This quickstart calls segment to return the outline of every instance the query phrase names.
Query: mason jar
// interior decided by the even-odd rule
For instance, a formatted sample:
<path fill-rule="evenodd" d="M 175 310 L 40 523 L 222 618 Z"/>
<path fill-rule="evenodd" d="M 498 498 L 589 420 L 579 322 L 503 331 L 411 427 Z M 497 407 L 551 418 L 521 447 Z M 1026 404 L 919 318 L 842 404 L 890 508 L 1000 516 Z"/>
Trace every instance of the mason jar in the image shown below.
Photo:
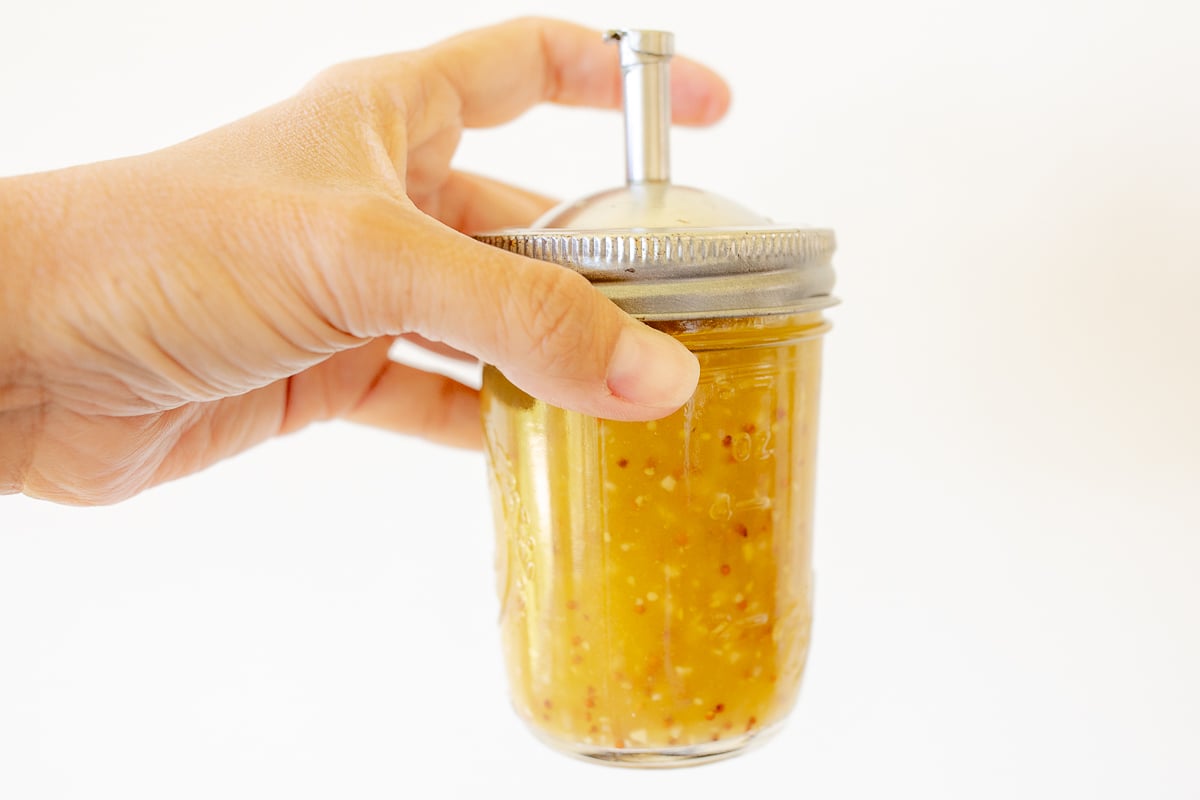
<path fill-rule="evenodd" d="M 822 310 L 831 305 L 833 233 L 825 229 L 781 227 L 719 196 L 671 184 L 665 174 L 665 146 L 648 155 L 646 127 L 667 127 L 666 64 L 672 48 L 669 33 L 624 31 L 611 34 L 620 42 L 626 85 L 627 185 L 558 207 L 528 229 L 481 234 L 481 241 L 578 270 L 624 310 L 682 342 L 700 361 L 700 378 L 694 395 L 672 415 L 648 423 L 604 420 L 548 405 L 515 387 L 495 367 L 485 367 L 482 389 L 483 422 L 496 529 L 501 630 L 513 706 L 538 737 L 557 749 L 580 756 L 626 765 L 665 766 L 696 763 L 734 754 L 777 730 L 796 700 L 807 656 L 812 622 L 812 522 L 822 335 L 829 329 Z M 643 115 L 630 113 L 630 96 L 643 98 Z"/>

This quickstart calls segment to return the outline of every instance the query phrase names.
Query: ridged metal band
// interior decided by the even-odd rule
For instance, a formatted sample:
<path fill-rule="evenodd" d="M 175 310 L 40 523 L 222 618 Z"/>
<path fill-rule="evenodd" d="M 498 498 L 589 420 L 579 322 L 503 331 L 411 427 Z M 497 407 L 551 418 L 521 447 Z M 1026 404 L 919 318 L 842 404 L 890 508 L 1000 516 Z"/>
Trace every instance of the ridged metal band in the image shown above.
<path fill-rule="evenodd" d="M 525 256 L 558 264 L 580 272 L 623 309 L 642 319 L 678 319 L 800 312 L 828 307 L 838 302 L 830 295 L 835 280 L 831 260 L 836 244 L 833 231 L 827 229 L 765 228 L 656 229 L 651 231 L 509 230 L 477 235 L 479 241 Z"/>

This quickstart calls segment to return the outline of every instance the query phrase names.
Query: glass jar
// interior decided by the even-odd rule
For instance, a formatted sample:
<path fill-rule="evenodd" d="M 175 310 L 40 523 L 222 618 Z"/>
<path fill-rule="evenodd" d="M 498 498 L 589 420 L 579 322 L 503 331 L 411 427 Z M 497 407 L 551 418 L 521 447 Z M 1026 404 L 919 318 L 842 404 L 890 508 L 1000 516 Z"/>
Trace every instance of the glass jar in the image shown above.
<path fill-rule="evenodd" d="M 496 525 L 502 633 L 514 707 L 537 734 L 557 748 L 591 758 L 643 764 L 673 764 L 727 756 L 775 730 L 796 699 L 807 654 L 812 613 L 811 528 L 821 341 L 827 325 L 817 313 L 657 323 L 697 354 L 701 367 L 698 389 L 686 405 L 667 418 L 649 422 L 613 422 L 551 407 L 517 389 L 492 367 L 484 372 L 483 407 Z"/>
<path fill-rule="evenodd" d="M 480 241 L 579 271 L 624 311 L 675 337 L 698 356 L 699 387 L 681 410 L 651 423 L 601 420 L 545 404 L 515 387 L 495 367 L 485 367 L 482 390 L 483 420 L 496 527 L 502 636 L 514 707 L 539 737 L 564 752 L 621 765 L 664 766 L 697 763 L 737 753 L 777 729 L 795 701 L 807 657 L 812 613 L 811 538 L 821 338 L 828 327 L 821 311 L 832 305 L 834 233 L 825 229 L 782 227 L 718 195 L 670 184 L 668 162 L 670 33 L 625 30 L 610 35 L 620 42 L 626 113 L 626 185 L 556 207 L 530 228 L 479 234 Z"/>

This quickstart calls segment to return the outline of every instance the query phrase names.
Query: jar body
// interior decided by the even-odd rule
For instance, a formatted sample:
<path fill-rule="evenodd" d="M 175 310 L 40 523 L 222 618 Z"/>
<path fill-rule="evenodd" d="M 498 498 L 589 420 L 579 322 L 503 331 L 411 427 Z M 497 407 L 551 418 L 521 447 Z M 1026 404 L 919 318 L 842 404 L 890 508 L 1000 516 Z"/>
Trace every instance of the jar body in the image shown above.
<path fill-rule="evenodd" d="M 821 337 L 827 327 L 819 313 L 654 323 L 696 352 L 701 368 L 698 390 L 682 409 L 654 422 L 617 422 L 598 419 L 546 405 L 515 388 L 494 367 L 485 369 L 483 391 L 485 435 L 497 532 L 497 560 L 502 636 L 514 707 L 537 734 L 551 745 L 576 755 L 636 765 L 675 765 L 731 755 L 776 728 L 795 702 L 808 650 L 812 603 L 811 536 Z"/>

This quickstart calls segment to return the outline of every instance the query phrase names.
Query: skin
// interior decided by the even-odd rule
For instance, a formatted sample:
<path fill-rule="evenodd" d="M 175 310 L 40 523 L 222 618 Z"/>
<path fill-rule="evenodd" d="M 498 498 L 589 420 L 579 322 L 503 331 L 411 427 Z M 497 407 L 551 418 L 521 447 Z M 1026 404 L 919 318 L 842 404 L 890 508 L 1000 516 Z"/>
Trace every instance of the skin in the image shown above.
<path fill-rule="evenodd" d="M 339 417 L 466 448 L 480 446 L 478 395 L 471 387 L 388 360 L 395 336 L 410 336 L 433 349 L 494 364 L 522 389 L 553 404 L 605 418 L 632 420 L 664 417 L 685 402 L 697 384 L 698 364 L 681 345 L 623 314 L 574 272 L 478 244 L 464 233 L 527 224 L 552 204 L 550 199 L 450 167 L 462 130 L 503 124 L 541 101 L 616 109 L 621 101 L 617 53 L 596 31 L 552 20 L 525 19 L 467 33 L 422 50 L 342 64 L 321 74 L 295 96 L 252 116 L 170 148 L 137 157 L 0 180 L 0 491 L 77 504 L 113 503 L 318 420 Z M 729 106 L 728 88 L 710 70 L 678 57 L 672 68 L 673 117 L 678 124 L 710 124 Z"/>

